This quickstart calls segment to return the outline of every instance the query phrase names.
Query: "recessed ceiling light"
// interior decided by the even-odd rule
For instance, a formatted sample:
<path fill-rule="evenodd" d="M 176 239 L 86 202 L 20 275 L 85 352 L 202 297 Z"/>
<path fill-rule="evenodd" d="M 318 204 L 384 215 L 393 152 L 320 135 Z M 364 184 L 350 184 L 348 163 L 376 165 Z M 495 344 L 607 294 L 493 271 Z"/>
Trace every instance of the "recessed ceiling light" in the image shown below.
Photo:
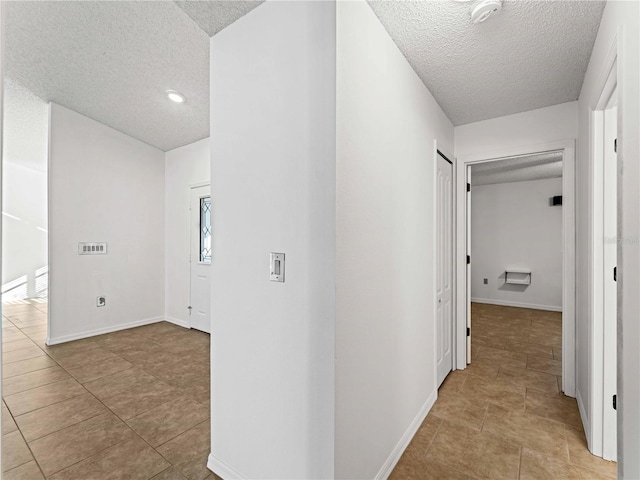
<path fill-rule="evenodd" d="M 174 102 L 177 103 L 184 103 L 186 102 L 186 98 L 180 93 L 176 91 L 172 90 L 167 90 L 166 93 L 169 99 Z"/>

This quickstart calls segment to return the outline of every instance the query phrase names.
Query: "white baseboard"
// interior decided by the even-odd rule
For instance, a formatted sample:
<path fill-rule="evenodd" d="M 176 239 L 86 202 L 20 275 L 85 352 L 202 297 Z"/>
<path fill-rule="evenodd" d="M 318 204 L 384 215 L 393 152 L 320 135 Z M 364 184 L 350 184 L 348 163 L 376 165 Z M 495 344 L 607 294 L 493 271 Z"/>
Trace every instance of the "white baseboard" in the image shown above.
<path fill-rule="evenodd" d="M 230 466 L 210 453 L 208 458 L 207 467 L 210 470 L 220 477 L 225 480 L 246 480 L 247 477 L 245 477 Z"/>
<path fill-rule="evenodd" d="M 471 301 L 472 303 L 489 304 L 494 305 L 514 307 L 541 310 L 558 312 L 562 312 L 562 307 L 545 305 L 523 303 L 519 302 L 506 301 L 490 299 L 474 298 L 472 296 Z"/>
<path fill-rule="evenodd" d="M 164 319 L 169 322 L 182 327 L 185 328 L 189 329 L 191 328 L 189 322 L 187 321 L 176 318 L 175 317 L 165 316 Z"/>
<path fill-rule="evenodd" d="M 50 346 L 72 341 L 91 337 L 104 334 L 136 327 L 160 322 L 165 320 L 164 315 L 159 317 L 154 317 L 111 326 L 64 336 L 56 337 L 47 337 L 46 344 Z"/>
<path fill-rule="evenodd" d="M 435 389 L 420 409 L 415 417 L 391 453 L 375 477 L 376 480 L 383 480 L 388 478 L 421 425 L 437 399 L 437 389 Z"/>

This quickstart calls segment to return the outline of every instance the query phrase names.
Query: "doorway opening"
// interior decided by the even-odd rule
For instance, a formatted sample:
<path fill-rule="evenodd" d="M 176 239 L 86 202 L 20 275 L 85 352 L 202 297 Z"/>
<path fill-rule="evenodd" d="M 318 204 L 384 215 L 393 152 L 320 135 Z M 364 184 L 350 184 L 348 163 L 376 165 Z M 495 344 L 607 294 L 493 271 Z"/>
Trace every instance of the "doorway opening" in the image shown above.
<path fill-rule="evenodd" d="M 533 311 L 543 309 L 561 311 L 560 344 L 556 353 L 558 360 L 554 359 L 553 347 L 548 352 L 547 370 L 555 372 L 561 365 L 559 390 L 569 397 L 575 397 L 575 246 L 574 180 L 574 142 L 566 141 L 465 158 L 458 159 L 457 178 L 457 240 L 456 251 L 459 258 L 466 257 L 468 261 L 459 263 L 457 270 L 457 355 L 456 364 L 462 366 L 473 363 L 474 354 L 470 352 L 474 334 L 471 305 L 474 280 L 480 289 L 475 299 L 488 303 L 486 296 L 493 297 L 492 303 L 502 307 L 525 307 Z M 537 280 L 539 287 L 545 287 L 545 281 L 534 259 L 520 256 L 506 257 L 504 252 L 518 243 L 530 246 L 531 250 L 541 250 L 547 240 L 540 244 L 528 244 L 538 230 L 523 226 L 528 233 L 518 239 L 519 229 L 509 232 L 508 225 L 499 227 L 507 229 L 498 240 L 505 243 L 487 268 L 493 273 L 484 273 L 478 268 L 475 275 L 471 269 L 474 264 L 472 219 L 473 179 L 472 168 L 476 170 L 476 183 L 482 183 L 492 176 L 500 175 L 505 179 L 514 179 L 540 171 L 554 172 L 555 185 L 541 190 L 539 185 L 532 185 L 530 190 L 547 192 L 535 203 L 542 208 L 535 214 L 554 213 L 561 219 L 560 243 L 556 261 L 562 267 L 550 276 L 561 289 L 561 295 L 541 288 L 532 288 Z M 489 212 L 484 228 L 491 232 L 490 225 L 499 221 L 501 210 L 507 211 L 523 196 L 518 185 L 510 190 L 496 194 L 497 207 Z M 513 211 L 514 219 L 526 220 L 531 213 Z M 542 300 L 532 300 L 532 294 L 539 289 Z M 525 201 L 520 208 L 529 209 L 529 204 Z M 531 167 L 522 168 L 528 160 Z M 551 339 L 541 339 L 546 343 L 552 343 Z M 492 249 L 491 241 L 486 248 Z"/>

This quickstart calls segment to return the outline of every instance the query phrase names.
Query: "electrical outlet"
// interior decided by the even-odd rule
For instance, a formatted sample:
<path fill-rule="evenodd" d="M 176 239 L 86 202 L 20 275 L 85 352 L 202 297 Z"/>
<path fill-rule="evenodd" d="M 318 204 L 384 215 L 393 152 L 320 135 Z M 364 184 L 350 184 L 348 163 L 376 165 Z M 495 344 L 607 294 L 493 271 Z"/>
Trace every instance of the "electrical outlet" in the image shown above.
<path fill-rule="evenodd" d="M 104 296 L 98 296 L 96 302 L 96 306 L 98 307 L 102 307 L 106 306 L 106 297 Z"/>
<path fill-rule="evenodd" d="M 483 284 L 486 285 L 488 284 L 488 278 L 484 278 L 483 280 Z"/>

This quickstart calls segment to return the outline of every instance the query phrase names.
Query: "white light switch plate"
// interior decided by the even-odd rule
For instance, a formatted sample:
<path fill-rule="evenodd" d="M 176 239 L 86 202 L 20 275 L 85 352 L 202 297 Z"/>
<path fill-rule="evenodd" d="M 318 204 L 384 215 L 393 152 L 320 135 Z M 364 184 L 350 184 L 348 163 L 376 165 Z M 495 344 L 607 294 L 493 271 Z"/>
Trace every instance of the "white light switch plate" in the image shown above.
<path fill-rule="evenodd" d="M 285 253 L 276 253 L 272 252 L 270 255 L 270 281 L 275 282 L 284 282 L 285 260 Z"/>

